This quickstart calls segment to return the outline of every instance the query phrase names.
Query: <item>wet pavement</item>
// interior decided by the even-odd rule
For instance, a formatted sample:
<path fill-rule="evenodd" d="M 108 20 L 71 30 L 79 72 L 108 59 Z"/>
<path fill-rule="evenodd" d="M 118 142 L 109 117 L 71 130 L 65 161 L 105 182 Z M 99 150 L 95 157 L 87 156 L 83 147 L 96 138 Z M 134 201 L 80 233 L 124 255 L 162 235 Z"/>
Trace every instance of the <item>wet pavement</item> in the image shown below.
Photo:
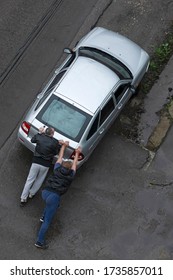
<path fill-rule="evenodd" d="M 142 115 L 141 120 L 140 127 L 145 124 L 143 127 L 143 138 L 141 142 L 141 145 L 147 148 L 151 148 L 152 153 L 148 150 L 149 153 L 148 164 L 144 169 L 144 176 L 146 176 L 145 186 L 143 190 L 139 191 L 136 198 L 139 208 L 145 213 L 143 222 L 140 225 L 140 235 L 144 235 L 142 239 L 144 243 L 147 242 L 147 247 L 151 247 L 150 258 L 169 259 L 173 259 L 173 244 L 172 240 L 173 232 L 173 156 L 172 141 L 173 137 L 172 114 L 173 103 L 170 100 L 170 91 L 173 87 L 173 81 L 172 77 L 173 71 L 173 57 L 171 57 L 170 61 L 161 74 L 158 80 L 149 93 L 145 101 L 145 113 Z M 163 114 L 158 114 L 158 112 L 162 110 L 169 100 L 168 114 L 167 115 L 163 109 Z M 163 100 L 159 99 L 159 95 Z"/>
<path fill-rule="evenodd" d="M 162 72 L 159 78 L 153 86 L 149 93 L 147 95 L 144 101 L 144 106 L 145 110 L 141 117 L 139 126 L 139 130 L 141 130 L 142 138 L 141 136 L 141 141 L 144 146 L 150 145 L 150 146 L 157 149 L 160 145 L 166 134 L 172 124 L 173 114 L 173 106 L 172 102 L 173 90 L 173 55 L 167 64 L 165 68 Z M 167 103 L 167 114 L 162 113 L 163 109 Z"/>
<path fill-rule="evenodd" d="M 141 118 L 140 128 L 141 136 L 139 145 L 118 134 L 116 128 L 116 122 L 111 128 L 88 161 L 78 173 L 70 191 L 63 197 L 60 209 L 48 233 L 47 240 L 49 244 L 49 251 L 39 251 L 33 246 L 40 223 L 39 218 L 43 208 L 40 192 L 31 200 L 25 208 L 21 209 L 19 203 L 20 196 L 31 162 L 32 155 L 17 142 L 17 128 L 12 133 L 4 145 L 0 152 L 1 167 L 0 174 L 1 178 L 0 199 L 1 212 L 0 219 L 1 241 L 0 245 L 1 259 L 98 259 L 173 259 L 173 173 L 173 154 L 172 143 L 173 131 L 172 122 L 165 122 L 164 135 L 157 133 L 152 139 L 152 143 L 159 143 L 155 149 L 149 150 L 148 141 L 153 134 L 163 123 L 157 112 L 161 110 L 171 92 L 167 89 L 172 87 L 173 58 L 170 61 L 157 82 L 147 95 L 145 102 L 145 111 Z M 145 36 L 141 37 L 139 25 L 141 16 L 146 14 L 146 10 L 141 7 L 147 1 L 141 1 L 139 6 L 137 1 L 125 1 L 119 9 L 115 9 L 117 1 L 107 1 L 112 4 L 102 14 L 97 24 L 113 29 L 117 28 L 116 24 L 122 15 L 119 31 L 127 30 L 127 35 L 132 34 L 137 41 L 141 38 L 141 43 L 149 48 L 149 42 L 155 39 L 151 36 L 147 41 Z M 148 22 L 140 25 L 145 27 L 143 32 L 148 33 Z M 130 5 L 137 4 L 136 17 L 134 15 L 134 10 Z M 129 25 L 129 18 L 124 16 L 124 11 L 133 21 Z M 149 15 L 151 11 L 151 4 L 156 1 L 149 1 Z M 151 16 L 156 13 L 153 7 Z M 19 86 L 15 84 L 14 88 L 18 90 Z M 87 28 L 92 27 L 87 21 Z M 153 36 L 157 33 L 152 28 Z M 163 7 L 167 12 L 166 3 Z M 160 17 L 155 19 L 160 22 Z M 125 8 L 125 2 L 129 5 Z M 98 15 L 100 13 L 97 6 Z"/>

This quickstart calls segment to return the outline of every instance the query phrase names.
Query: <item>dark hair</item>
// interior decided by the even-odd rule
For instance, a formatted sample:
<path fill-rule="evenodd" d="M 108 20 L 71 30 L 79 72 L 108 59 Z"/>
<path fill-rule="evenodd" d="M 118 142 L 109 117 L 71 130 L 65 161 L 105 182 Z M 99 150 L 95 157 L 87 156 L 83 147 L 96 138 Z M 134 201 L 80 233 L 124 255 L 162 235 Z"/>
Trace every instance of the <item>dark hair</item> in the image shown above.
<path fill-rule="evenodd" d="M 48 127 L 47 129 L 46 127 L 45 134 L 49 136 L 50 136 L 54 134 L 54 128 L 50 127 Z"/>

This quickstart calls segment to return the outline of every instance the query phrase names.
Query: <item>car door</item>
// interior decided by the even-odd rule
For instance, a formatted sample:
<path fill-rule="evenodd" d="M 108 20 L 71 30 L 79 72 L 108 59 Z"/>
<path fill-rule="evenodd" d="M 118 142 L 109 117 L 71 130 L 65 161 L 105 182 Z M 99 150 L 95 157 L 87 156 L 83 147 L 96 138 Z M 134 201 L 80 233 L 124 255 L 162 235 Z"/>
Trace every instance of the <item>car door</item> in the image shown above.
<path fill-rule="evenodd" d="M 118 88 L 117 87 L 115 91 L 113 91 L 113 95 L 116 101 L 116 105 L 115 112 L 116 110 L 115 114 L 118 116 L 121 111 L 132 95 L 131 86 L 132 85 L 128 82 L 129 83 L 121 84 Z"/>
<path fill-rule="evenodd" d="M 93 151 L 104 135 L 110 126 L 114 119 L 115 111 L 115 103 L 112 96 L 111 97 L 100 109 L 93 121 L 89 130 L 86 140 L 86 144 L 89 154 Z"/>

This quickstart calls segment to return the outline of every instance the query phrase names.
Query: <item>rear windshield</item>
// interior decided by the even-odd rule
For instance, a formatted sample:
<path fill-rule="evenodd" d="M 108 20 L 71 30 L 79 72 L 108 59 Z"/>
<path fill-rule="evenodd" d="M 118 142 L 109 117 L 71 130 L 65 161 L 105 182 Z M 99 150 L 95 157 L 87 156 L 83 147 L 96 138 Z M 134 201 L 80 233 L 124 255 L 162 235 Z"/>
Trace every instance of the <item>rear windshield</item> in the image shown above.
<path fill-rule="evenodd" d="M 79 142 L 79 141 L 85 130 L 91 118 L 91 116 L 72 105 L 61 99 L 53 94 L 46 104 L 39 113 L 36 118 L 41 122 L 47 126 L 49 126 L 53 127 L 56 131 L 64 136 L 69 138 L 77 142 Z"/>
<path fill-rule="evenodd" d="M 132 79 L 133 77 L 131 72 L 130 71 L 124 64 L 114 57 L 110 55 L 109 54 L 95 48 L 85 47 L 81 47 L 79 50 L 79 55 L 82 56 L 88 57 L 97 61 L 103 64 L 109 68 L 113 71 L 118 75 L 120 79 Z"/>

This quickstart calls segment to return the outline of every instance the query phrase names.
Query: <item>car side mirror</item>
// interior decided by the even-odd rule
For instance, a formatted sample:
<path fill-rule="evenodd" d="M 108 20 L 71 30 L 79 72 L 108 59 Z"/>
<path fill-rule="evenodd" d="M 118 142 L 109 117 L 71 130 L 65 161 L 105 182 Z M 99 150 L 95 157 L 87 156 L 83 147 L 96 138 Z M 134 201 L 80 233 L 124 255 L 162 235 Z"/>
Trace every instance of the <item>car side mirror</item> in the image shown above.
<path fill-rule="evenodd" d="M 73 53 L 72 49 L 68 48 L 64 48 L 64 53 L 68 54 L 72 54 Z"/>

